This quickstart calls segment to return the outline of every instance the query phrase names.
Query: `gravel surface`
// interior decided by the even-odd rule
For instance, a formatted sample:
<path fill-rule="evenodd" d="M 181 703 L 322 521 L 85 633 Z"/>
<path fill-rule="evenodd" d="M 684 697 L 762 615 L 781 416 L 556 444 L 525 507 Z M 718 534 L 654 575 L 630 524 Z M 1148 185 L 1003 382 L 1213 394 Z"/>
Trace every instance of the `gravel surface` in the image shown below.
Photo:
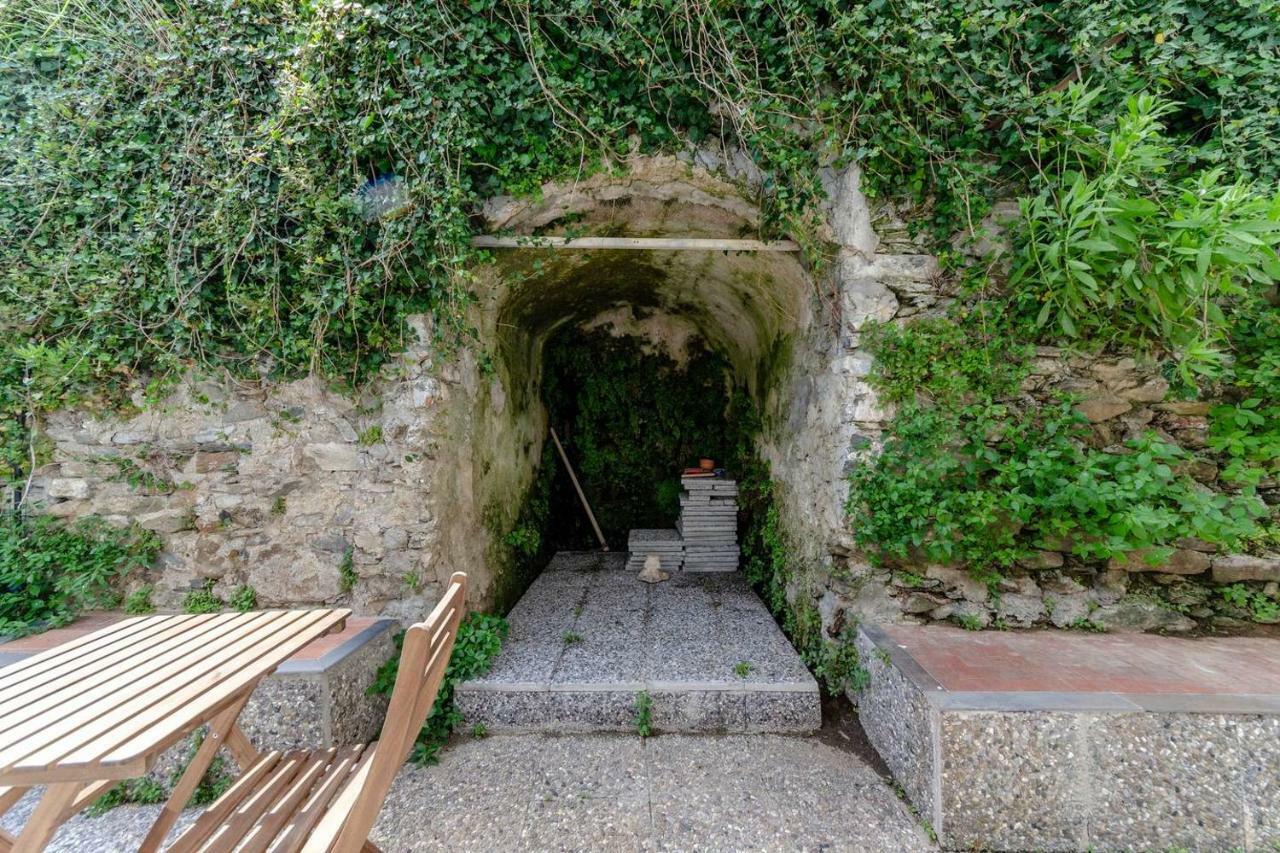
<path fill-rule="evenodd" d="M 923 851 L 934 849 L 920 826 L 875 770 L 855 754 L 815 738 L 774 735 L 664 735 L 643 740 L 633 735 L 517 735 L 458 740 L 435 767 L 406 766 L 384 804 L 372 838 L 384 851 L 629 850 L 735 850 Z M 121 807 L 99 818 L 77 816 L 60 830 L 49 851 L 127 851 L 136 849 L 159 807 Z M 30 795 L 2 819 L 3 827 L 16 832 L 34 805 Z M 183 814 L 183 825 L 195 817 L 195 810 Z"/>

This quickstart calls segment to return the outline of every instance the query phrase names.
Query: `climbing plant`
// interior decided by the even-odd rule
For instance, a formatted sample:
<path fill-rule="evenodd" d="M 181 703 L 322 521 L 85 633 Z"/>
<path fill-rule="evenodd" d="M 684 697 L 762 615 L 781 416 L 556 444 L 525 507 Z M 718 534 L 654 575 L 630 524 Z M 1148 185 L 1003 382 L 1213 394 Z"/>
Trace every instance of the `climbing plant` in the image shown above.
<path fill-rule="evenodd" d="M 981 302 L 945 317 L 874 329 L 869 337 L 878 365 L 871 378 L 888 401 L 898 405 L 881 452 L 857 466 L 852 474 L 848 507 L 859 543 L 885 558 L 914 563 L 925 561 L 967 565 L 976 572 L 1009 566 L 1035 548 L 1060 546 L 1083 558 L 1103 559 L 1143 548 L 1157 558 L 1182 536 L 1233 547 L 1257 531 L 1256 520 L 1267 512 L 1256 498 L 1211 492 L 1200 487 L 1185 473 L 1191 454 L 1150 434 L 1130 442 L 1124 454 L 1100 451 L 1085 443 L 1087 423 L 1067 398 L 1055 406 L 1027 408 L 1016 395 L 1029 363 L 1011 356 L 1027 347 L 1010 339 L 1018 330 L 999 306 Z"/>
<path fill-rule="evenodd" d="M 121 529 L 91 517 L 69 525 L 44 515 L 27 518 L 13 512 L 0 513 L 0 635 L 20 635 L 69 623 L 82 609 L 118 602 L 118 582 L 130 573 L 147 569 L 161 550 L 156 535 L 135 527 Z"/>
<path fill-rule="evenodd" d="M 1088 108 L 1104 115 L 1144 89 L 1161 93 L 1178 106 L 1163 118 L 1189 163 L 1274 181 L 1280 80 L 1275 0 L 1210 3 L 1085 0 L 1013 5 L 1005 0 L 777 0 L 625 2 L 621 0 L 470 0 L 462 4 L 171 0 L 142 3 L 33 0 L 0 8 L 0 285 L 0 426 L 11 461 L 25 458 L 27 415 L 87 395 L 117 399 L 130 386 L 202 362 L 252 376 L 316 372 L 356 382 L 371 374 L 404 343 L 406 313 L 433 311 L 445 343 L 463 333 L 473 215 L 481 198 L 503 192 L 530 193 L 546 178 L 616 167 L 626 154 L 721 144 L 758 165 L 766 231 L 805 230 L 820 195 L 820 165 L 859 160 L 870 194 L 909 200 L 912 221 L 938 235 L 978 221 L 992 196 L 1035 175 L 1042 129 L 1063 116 L 1059 91 L 1077 78 L 1097 92 Z M 354 191 L 370 180 L 396 174 L 406 197 L 395 218 L 367 219 Z"/>

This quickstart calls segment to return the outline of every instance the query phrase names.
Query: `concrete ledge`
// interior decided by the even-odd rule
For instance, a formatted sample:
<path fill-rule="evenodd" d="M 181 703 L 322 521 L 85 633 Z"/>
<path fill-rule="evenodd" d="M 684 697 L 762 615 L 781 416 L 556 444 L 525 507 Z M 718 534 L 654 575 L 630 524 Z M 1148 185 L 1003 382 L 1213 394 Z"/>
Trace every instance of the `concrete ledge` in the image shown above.
<path fill-rule="evenodd" d="M 509 733 L 554 731 L 564 733 L 608 732 L 635 732 L 637 727 L 637 703 L 641 690 L 609 688 L 599 684 L 591 689 L 520 690 L 472 689 L 455 692 L 455 704 L 468 721 L 481 722 L 491 731 Z M 681 685 L 672 690 L 645 690 L 651 700 L 650 723 L 655 731 L 690 733 L 732 732 L 737 733 L 809 733 L 821 727 L 821 708 L 812 692 L 799 690 L 696 690 Z"/>
<path fill-rule="evenodd" d="M 901 640 L 906 629 L 896 627 L 894 637 L 876 626 L 863 626 L 856 641 L 871 682 L 858 698 L 863 728 L 911 801 L 947 849 L 1038 850 L 1131 850 L 1135 849 L 1274 850 L 1280 843 L 1280 692 L 1272 692 L 1274 670 L 1280 663 L 1280 642 L 1269 660 L 1243 660 L 1240 665 L 1259 667 L 1257 679 L 1240 682 L 1267 691 L 1254 694 L 1201 692 L 1131 693 L 1124 686 L 1141 680 L 1116 677 L 1130 661 L 1096 661 L 1097 690 L 1019 690 L 1016 676 L 990 690 L 949 690 L 942 681 L 972 680 L 971 673 L 931 672 Z M 1032 635 L 1040 648 L 1053 639 L 1040 633 L 979 640 L 956 634 L 942 639 L 956 644 L 947 654 L 1000 653 Z M 1063 657 L 1043 660 L 1035 683 L 1060 666 L 1089 671 L 1080 634 L 1063 640 Z M 1196 660 L 1195 649 L 1184 640 L 1164 650 L 1182 657 L 1187 687 L 1199 676 L 1222 676 L 1225 672 Z M 1136 640 L 1132 666 L 1140 674 L 1142 660 L 1155 667 L 1162 663 L 1152 650 L 1166 638 L 1148 637 Z M 1098 651 L 1113 658 L 1126 639 L 1112 636 Z M 916 651 L 940 638 L 930 635 Z"/>

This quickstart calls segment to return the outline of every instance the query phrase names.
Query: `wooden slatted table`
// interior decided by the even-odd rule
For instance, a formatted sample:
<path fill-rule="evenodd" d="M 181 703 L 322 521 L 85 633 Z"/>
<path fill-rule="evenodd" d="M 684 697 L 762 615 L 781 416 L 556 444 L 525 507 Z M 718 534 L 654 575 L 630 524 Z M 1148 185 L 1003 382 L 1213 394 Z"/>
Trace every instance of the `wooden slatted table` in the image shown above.
<path fill-rule="evenodd" d="M 206 722 L 210 729 L 140 849 L 157 851 L 221 745 L 226 746 L 241 769 L 250 766 L 259 755 L 235 722 L 255 687 L 280 664 L 322 635 L 341 629 L 350 613 L 346 608 L 195 615 L 152 616 L 127 619 L 0 670 L 0 815 L 13 806 L 32 785 L 49 786 L 18 837 L 0 831 L 0 851 L 39 851 L 60 825 L 119 781 L 145 774 L 162 752 Z"/>

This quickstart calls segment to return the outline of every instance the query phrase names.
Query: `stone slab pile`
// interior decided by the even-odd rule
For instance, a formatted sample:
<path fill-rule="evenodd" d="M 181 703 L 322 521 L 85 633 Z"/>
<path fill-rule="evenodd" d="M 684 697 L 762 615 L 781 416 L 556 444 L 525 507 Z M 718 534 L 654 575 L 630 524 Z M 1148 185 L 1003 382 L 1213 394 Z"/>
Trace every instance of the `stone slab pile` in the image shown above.
<path fill-rule="evenodd" d="M 684 562 L 683 542 L 678 531 L 674 529 L 633 529 L 629 531 L 628 544 L 629 554 L 627 566 L 628 571 L 639 572 L 644 566 L 646 560 L 649 555 L 657 555 L 660 559 L 661 569 L 672 572 L 680 570 Z"/>
<path fill-rule="evenodd" d="M 689 571 L 736 571 L 740 553 L 737 537 L 737 502 L 738 488 L 735 480 L 722 477 L 701 477 L 687 476 L 680 479 L 684 491 L 680 498 L 681 510 L 677 528 L 684 543 L 684 570 Z"/>

